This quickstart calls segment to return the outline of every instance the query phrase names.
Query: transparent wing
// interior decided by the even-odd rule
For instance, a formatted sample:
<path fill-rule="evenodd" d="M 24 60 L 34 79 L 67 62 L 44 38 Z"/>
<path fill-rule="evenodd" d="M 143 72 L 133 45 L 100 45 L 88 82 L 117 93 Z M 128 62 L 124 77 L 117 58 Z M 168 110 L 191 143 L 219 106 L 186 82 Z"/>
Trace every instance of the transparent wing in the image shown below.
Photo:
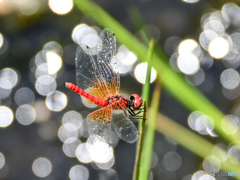
<path fill-rule="evenodd" d="M 79 87 L 90 94 L 104 99 L 108 97 L 108 92 L 104 83 L 100 75 L 95 61 L 92 55 L 91 54 L 90 49 L 88 49 L 86 45 L 82 44 L 79 45 L 76 51 L 75 67 L 76 69 L 76 76 L 77 86 Z M 93 103 L 87 100 L 86 101 L 87 103 L 91 104 Z"/>
<path fill-rule="evenodd" d="M 99 72 L 107 88 L 109 95 L 117 95 L 119 91 L 120 85 L 120 78 L 118 70 L 118 68 L 116 60 L 116 39 L 113 31 L 112 30 L 107 28 L 103 30 L 100 34 L 100 39 L 97 46 L 100 50 L 101 49 L 97 56 L 97 65 L 98 63 Z"/>
<path fill-rule="evenodd" d="M 99 139 L 99 137 L 103 138 L 104 140 L 112 146 L 115 146 L 115 143 L 118 143 L 113 140 L 112 135 L 111 118 L 112 110 L 110 106 L 106 106 L 105 108 L 102 108 L 93 112 L 89 114 L 87 118 L 88 122 L 88 131 L 90 135 L 91 140 L 93 144 Z"/>
<path fill-rule="evenodd" d="M 123 110 L 112 110 L 112 125 L 117 135 L 123 140 L 128 143 L 133 143 L 137 140 L 138 136 L 138 131 L 136 127 L 133 123 L 125 113 Z"/>

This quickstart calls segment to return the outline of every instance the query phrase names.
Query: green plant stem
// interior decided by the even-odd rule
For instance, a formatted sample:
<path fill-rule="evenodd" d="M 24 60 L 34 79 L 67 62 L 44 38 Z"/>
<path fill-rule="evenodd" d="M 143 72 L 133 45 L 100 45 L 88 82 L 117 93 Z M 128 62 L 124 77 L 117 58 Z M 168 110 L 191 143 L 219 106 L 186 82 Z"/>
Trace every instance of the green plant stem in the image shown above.
<path fill-rule="evenodd" d="M 152 150 L 154 141 L 155 129 L 158 112 L 159 105 L 160 103 L 161 85 L 159 82 L 156 82 L 155 88 L 153 94 L 151 104 L 151 111 L 149 111 L 148 119 L 147 124 L 148 124 L 144 138 L 143 154 L 141 163 L 142 165 L 142 169 L 141 173 L 140 180 L 148 180 L 149 178 L 150 167 L 152 154 Z"/>
<path fill-rule="evenodd" d="M 147 55 L 147 61 L 148 63 L 146 77 L 145 83 L 143 86 L 142 97 L 144 101 L 144 107 L 145 111 L 143 115 L 143 120 L 139 120 L 138 124 L 138 128 L 140 132 L 140 137 L 138 141 L 138 145 L 136 154 L 134 172 L 133 178 L 134 180 L 138 180 L 139 179 L 142 167 L 142 151 L 144 143 L 144 131 L 146 116 L 146 108 L 148 107 L 149 97 L 150 82 L 151 72 L 151 60 L 153 52 L 154 46 L 154 40 L 152 39 L 149 44 L 149 47 Z"/>
<path fill-rule="evenodd" d="M 151 72 L 152 64 L 152 60 L 151 60 L 153 55 L 154 45 L 154 41 L 152 38 L 149 44 L 149 48 L 147 52 L 147 59 L 146 59 L 148 64 L 147 69 L 147 71 L 145 83 L 143 87 L 142 99 L 143 98 L 146 102 L 148 108 L 149 102 L 149 98 L 150 84 Z"/>
<path fill-rule="evenodd" d="M 143 112 L 143 116 L 142 121 L 141 128 L 139 132 L 140 132 L 136 154 L 135 163 L 134 167 L 133 180 L 138 180 L 140 175 L 140 173 L 142 169 L 141 164 L 140 165 L 141 161 L 142 153 L 144 136 L 145 130 L 146 113 L 147 108 L 146 103 L 146 101 L 144 101 L 144 107 L 145 111 Z"/>

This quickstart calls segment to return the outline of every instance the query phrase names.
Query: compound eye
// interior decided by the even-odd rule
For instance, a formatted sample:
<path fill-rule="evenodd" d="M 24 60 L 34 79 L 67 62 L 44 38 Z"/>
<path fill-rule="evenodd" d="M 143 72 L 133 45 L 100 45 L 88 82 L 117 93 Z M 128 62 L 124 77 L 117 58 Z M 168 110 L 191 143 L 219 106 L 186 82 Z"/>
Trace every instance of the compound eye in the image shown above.
<path fill-rule="evenodd" d="M 130 96 L 130 100 L 134 100 L 136 98 L 134 96 Z"/>

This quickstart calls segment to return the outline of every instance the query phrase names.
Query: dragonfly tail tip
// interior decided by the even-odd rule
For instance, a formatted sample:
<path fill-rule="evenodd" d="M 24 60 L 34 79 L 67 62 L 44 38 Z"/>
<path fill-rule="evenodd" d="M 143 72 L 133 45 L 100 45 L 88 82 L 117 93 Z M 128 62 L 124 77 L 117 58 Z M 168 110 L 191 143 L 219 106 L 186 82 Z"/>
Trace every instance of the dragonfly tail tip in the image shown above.
<path fill-rule="evenodd" d="M 71 86 L 71 83 L 67 82 L 65 82 L 65 86 L 68 88 L 72 87 Z"/>

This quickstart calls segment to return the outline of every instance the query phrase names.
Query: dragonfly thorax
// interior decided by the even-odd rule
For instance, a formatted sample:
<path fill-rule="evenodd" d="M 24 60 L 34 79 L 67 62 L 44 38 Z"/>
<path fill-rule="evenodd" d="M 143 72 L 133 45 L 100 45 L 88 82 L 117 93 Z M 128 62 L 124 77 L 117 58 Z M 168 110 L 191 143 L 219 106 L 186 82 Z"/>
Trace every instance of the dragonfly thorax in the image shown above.
<path fill-rule="evenodd" d="M 133 94 L 130 96 L 130 100 L 127 99 L 120 95 L 116 95 L 114 96 L 108 97 L 107 102 L 108 100 L 108 104 L 112 104 L 116 102 L 120 102 L 119 101 L 125 105 L 126 105 L 127 108 L 132 108 L 136 110 L 139 109 L 142 104 L 142 98 L 140 97 L 136 94 Z"/>

